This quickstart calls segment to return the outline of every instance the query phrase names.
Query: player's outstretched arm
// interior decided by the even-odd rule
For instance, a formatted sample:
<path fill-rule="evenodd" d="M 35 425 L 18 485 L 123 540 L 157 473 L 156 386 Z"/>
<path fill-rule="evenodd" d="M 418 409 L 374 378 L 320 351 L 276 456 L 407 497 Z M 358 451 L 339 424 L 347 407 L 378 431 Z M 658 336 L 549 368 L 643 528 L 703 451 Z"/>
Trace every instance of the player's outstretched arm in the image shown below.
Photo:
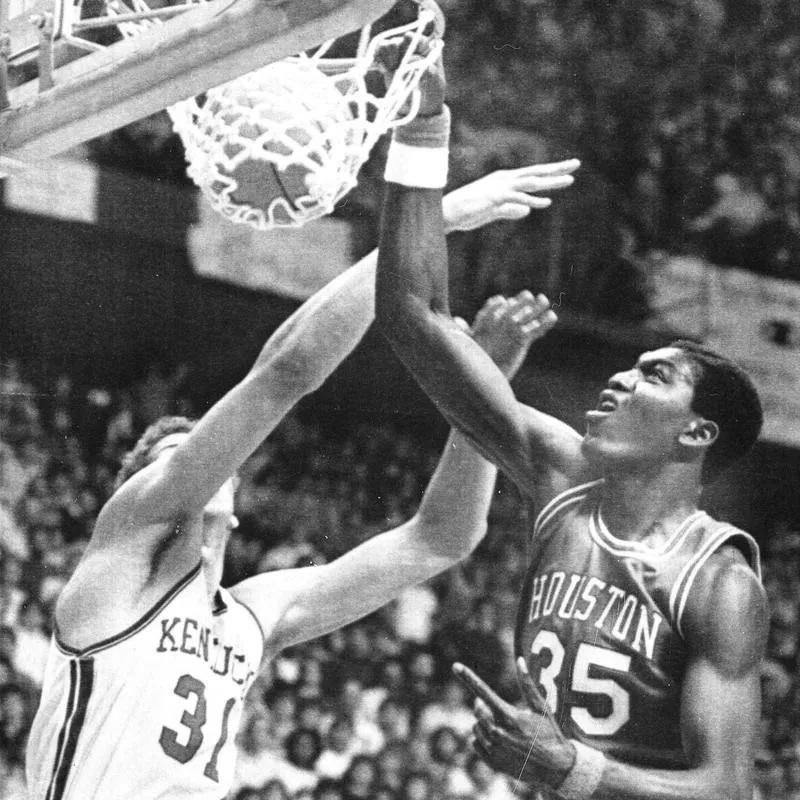
<path fill-rule="evenodd" d="M 489 765 L 528 785 L 551 790 L 566 798 L 601 800 L 752 800 L 755 741 L 760 718 L 760 670 L 768 622 L 766 600 L 762 587 L 739 553 L 726 549 L 712 556 L 709 569 L 692 589 L 691 608 L 682 626 L 691 655 L 681 692 L 681 725 L 688 766 L 684 769 L 653 769 L 634 766 L 602 755 L 601 751 L 568 741 L 561 731 L 546 700 L 532 680 L 521 658 L 517 664 L 527 708 L 516 708 L 504 702 L 474 673 L 459 663 L 453 668 L 475 699 L 475 749 Z"/>
<path fill-rule="evenodd" d="M 124 494 L 135 508 L 157 521 L 202 507 L 223 481 L 234 472 L 298 400 L 318 387 L 351 351 L 374 319 L 374 290 L 377 249 L 310 299 L 270 338 L 246 378 L 208 412 L 184 445 L 170 459 L 167 471 L 156 467 L 144 470 L 141 476 L 134 476 Z M 498 220 L 522 217 L 543 201 L 527 193 L 542 190 L 538 176 L 550 169 L 550 165 L 533 165 L 522 169 L 496 171 L 447 195 L 442 204 L 448 230 L 470 230 Z"/>
<path fill-rule="evenodd" d="M 420 117 L 395 133 L 387 167 L 387 179 L 376 284 L 376 319 L 384 335 L 429 396 L 452 425 L 462 431 L 485 456 L 509 473 L 524 491 L 535 492 L 530 476 L 540 467 L 563 476 L 567 485 L 584 469 L 579 438 L 573 430 L 553 418 L 519 405 L 507 381 L 486 354 L 458 329 L 450 316 L 448 298 L 448 273 L 441 191 L 447 156 L 447 111 L 442 102 L 443 90 L 436 86 L 437 75 L 424 78 Z M 571 161 L 540 168 L 517 179 L 535 181 L 524 191 L 547 191 L 570 186 L 577 162 Z M 529 297 L 537 305 L 537 324 L 553 325 L 555 317 L 545 296 Z"/>
<path fill-rule="evenodd" d="M 497 470 L 473 450 L 462 436 L 452 433 L 415 516 L 402 526 L 374 537 L 327 565 L 262 574 L 241 582 L 230 591 L 260 619 L 270 654 L 345 625 L 384 605 L 404 588 L 434 576 L 468 555 L 483 537 Z M 531 343 L 542 335 L 541 329 L 527 325 L 530 310 L 523 301 L 493 298 L 476 318 L 471 333 L 461 328 L 463 336 L 473 336 L 493 357 L 506 375 L 514 375 Z"/>

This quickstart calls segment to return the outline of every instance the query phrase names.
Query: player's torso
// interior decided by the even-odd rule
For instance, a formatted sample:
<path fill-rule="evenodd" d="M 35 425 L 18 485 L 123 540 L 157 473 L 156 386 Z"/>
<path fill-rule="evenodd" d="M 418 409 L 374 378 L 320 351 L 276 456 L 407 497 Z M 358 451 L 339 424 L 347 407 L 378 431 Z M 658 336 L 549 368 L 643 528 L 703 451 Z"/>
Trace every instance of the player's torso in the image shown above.
<path fill-rule="evenodd" d="M 686 766 L 680 735 L 680 691 L 688 654 L 680 626 L 693 582 L 709 556 L 731 537 L 745 537 L 757 569 L 757 548 L 748 535 L 717 522 L 701 511 L 691 515 L 658 550 L 615 539 L 604 526 L 598 512 L 597 493 L 600 483 L 566 492 L 541 511 L 532 540 L 531 560 L 519 608 L 515 645 L 517 653 L 526 657 L 532 676 L 544 692 L 565 734 L 630 763 L 677 768 Z"/>
<path fill-rule="evenodd" d="M 30 735 L 27 768 L 31 800 L 61 800 L 186 798 L 216 800 L 225 796 L 232 777 L 235 759 L 234 738 L 240 719 L 243 698 L 259 666 L 263 645 L 260 629 L 252 614 L 223 590 L 211 601 L 199 566 L 175 586 L 151 612 L 121 634 L 78 653 L 53 641 L 40 706 Z"/>

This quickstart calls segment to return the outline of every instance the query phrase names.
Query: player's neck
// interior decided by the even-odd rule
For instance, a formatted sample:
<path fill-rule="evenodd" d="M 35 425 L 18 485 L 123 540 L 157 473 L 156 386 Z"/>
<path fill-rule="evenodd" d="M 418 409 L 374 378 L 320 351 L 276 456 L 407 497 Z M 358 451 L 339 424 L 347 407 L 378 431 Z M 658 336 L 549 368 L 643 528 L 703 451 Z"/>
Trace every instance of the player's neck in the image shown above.
<path fill-rule="evenodd" d="M 697 510 L 699 497 L 699 482 L 695 476 L 679 470 L 667 475 L 660 469 L 657 475 L 650 475 L 644 470 L 636 473 L 612 474 L 607 476 L 604 484 L 601 509 L 603 520 L 613 535 L 621 539 L 640 541 L 652 535 L 669 535 L 682 524 L 687 517 Z"/>

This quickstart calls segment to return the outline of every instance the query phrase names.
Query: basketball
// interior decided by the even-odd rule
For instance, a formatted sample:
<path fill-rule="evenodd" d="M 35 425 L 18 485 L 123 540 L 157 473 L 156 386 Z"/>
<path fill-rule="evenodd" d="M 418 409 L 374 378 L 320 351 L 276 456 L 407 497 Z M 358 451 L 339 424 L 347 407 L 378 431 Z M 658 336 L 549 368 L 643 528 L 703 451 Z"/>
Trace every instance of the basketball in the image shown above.
<path fill-rule="evenodd" d="M 342 169 L 352 135 L 348 123 L 353 119 L 350 109 L 333 81 L 311 65 L 298 61 L 284 61 L 271 64 L 249 76 L 208 93 L 205 109 L 220 129 L 215 132 L 217 184 L 211 186 L 212 191 L 224 193 L 244 213 L 263 214 L 277 225 L 292 225 L 292 211 L 339 192 L 348 176 Z"/>

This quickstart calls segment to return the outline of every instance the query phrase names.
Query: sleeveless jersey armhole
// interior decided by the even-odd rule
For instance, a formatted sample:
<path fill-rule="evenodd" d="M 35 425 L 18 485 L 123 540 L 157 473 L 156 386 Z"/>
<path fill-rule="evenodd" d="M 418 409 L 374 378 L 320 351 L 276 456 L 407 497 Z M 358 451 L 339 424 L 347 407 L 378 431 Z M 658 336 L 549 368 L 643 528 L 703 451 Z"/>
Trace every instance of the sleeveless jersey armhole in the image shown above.
<path fill-rule="evenodd" d="M 683 638 L 682 622 L 690 593 L 697 576 L 710 557 L 725 544 L 729 544 L 739 549 L 760 582 L 761 578 L 760 555 L 758 546 L 751 535 L 732 527 L 723 527 L 705 543 L 692 558 L 685 564 L 674 585 L 670 597 L 669 609 L 675 631 Z"/>
<path fill-rule="evenodd" d="M 255 613 L 248 604 L 240 600 L 229 592 L 230 595 L 236 603 L 242 607 L 250 616 L 253 620 L 259 632 L 261 639 L 261 652 L 258 664 L 263 665 L 267 650 L 267 638 L 260 621 Z"/>

